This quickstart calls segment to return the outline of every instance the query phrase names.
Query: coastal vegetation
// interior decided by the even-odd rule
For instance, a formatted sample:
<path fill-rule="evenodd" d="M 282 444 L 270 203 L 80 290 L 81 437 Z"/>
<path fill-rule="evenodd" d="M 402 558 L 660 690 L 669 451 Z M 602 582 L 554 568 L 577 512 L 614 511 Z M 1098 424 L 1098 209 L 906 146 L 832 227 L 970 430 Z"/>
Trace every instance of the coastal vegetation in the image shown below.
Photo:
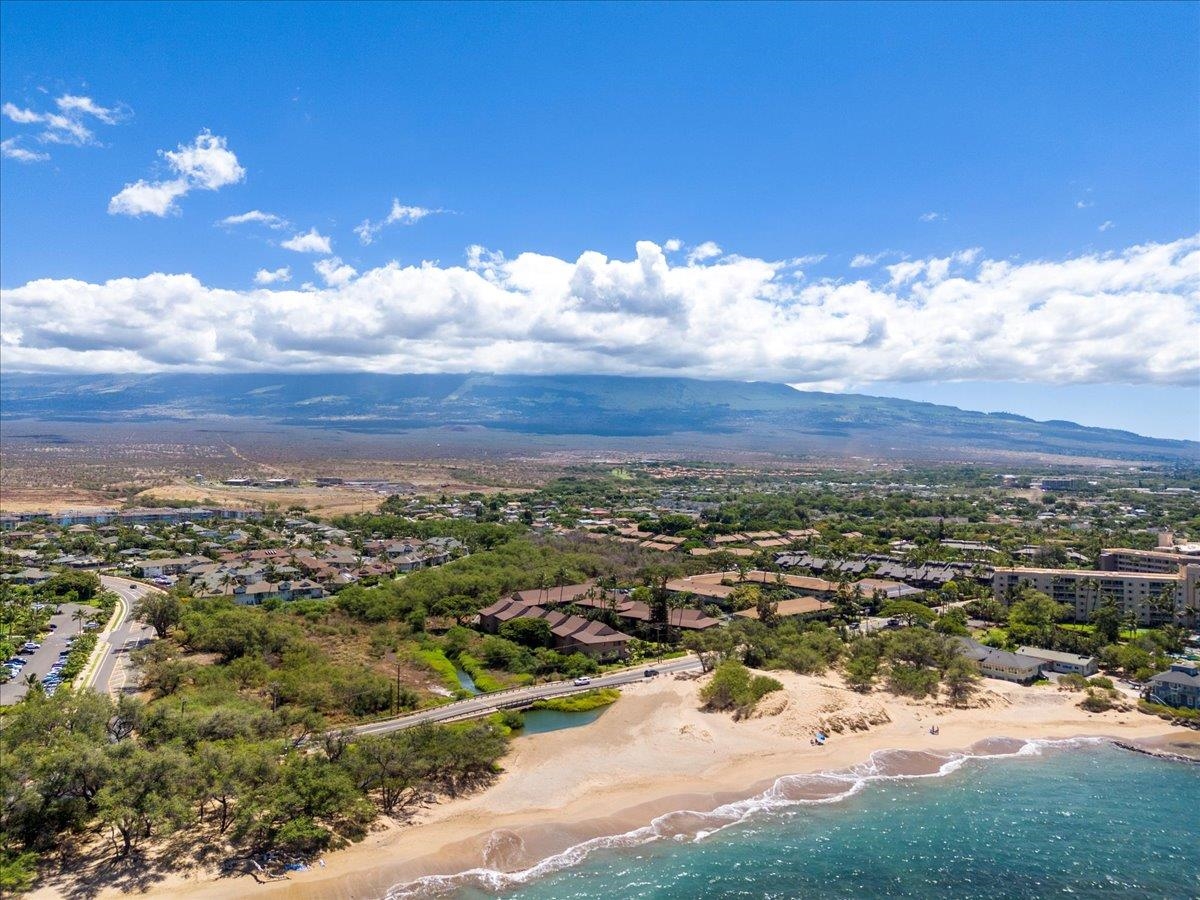
<path fill-rule="evenodd" d="M 700 691 L 700 697 L 706 709 L 717 711 L 733 710 L 736 717 L 743 717 L 749 714 L 761 698 L 768 694 L 782 689 L 782 684 L 777 680 L 768 676 L 752 674 L 744 664 L 731 658 L 717 666 L 708 682 Z"/>
<path fill-rule="evenodd" d="M 585 712 L 601 708 L 610 705 L 618 700 L 620 696 L 620 691 L 614 688 L 601 688 L 565 697 L 541 699 L 535 701 L 531 704 L 530 709 L 537 710 L 549 710 L 561 712 Z"/>
<path fill-rule="evenodd" d="M 127 860 L 169 838 L 183 838 L 193 851 L 219 850 L 239 855 L 278 853 L 309 854 L 361 838 L 377 815 L 404 816 L 421 797 L 456 796 L 490 782 L 506 749 L 505 732 L 489 723 L 420 726 L 383 736 L 360 736 L 298 728 L 296 715 L 281 709 L 264 713 L 230 704 L 205 712 L 126 696 L 117 701 L 89 692 L 62 691 L 51 698 L 37 692 L 6 715 L 0 742 L 3 796 L 0 806 L 0 889 L 17 890 L 31 881 L 35 861 L 66 860 L 77 844 Z"/>

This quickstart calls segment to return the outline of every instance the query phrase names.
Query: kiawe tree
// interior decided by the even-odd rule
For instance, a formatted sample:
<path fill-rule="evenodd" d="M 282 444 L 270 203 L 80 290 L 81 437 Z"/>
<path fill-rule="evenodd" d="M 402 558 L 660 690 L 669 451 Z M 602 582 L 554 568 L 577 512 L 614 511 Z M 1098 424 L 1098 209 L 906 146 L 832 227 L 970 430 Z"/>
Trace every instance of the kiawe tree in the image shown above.
<path fill-rule="evenodd" d="M 154 629 L 157 637 L 164 638 L 172 628 L 180 623 L 183 612 L 183 605 L 179 596 L 173 593 L 166 593 L 155 591 L 146 591 L 135 603 L 132 610 L 133 617 L 138 621 L 148 625 Z"/>

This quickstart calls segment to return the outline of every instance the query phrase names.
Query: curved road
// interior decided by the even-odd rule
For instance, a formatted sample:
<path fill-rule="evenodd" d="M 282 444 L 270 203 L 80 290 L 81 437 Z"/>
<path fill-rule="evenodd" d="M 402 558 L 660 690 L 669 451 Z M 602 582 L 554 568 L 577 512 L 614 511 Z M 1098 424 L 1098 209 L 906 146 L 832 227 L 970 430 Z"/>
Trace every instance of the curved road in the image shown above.
<path fill-rule="evenodd" d="M 536 700 L 570 695 L 604 687 L 615 687 L 645 680 L 644 670 L 652 668 L 662 675 L 699 670 L 701 666 L 698 657 L 688 656 L 659 664 L 647 663 L 636 668 L 593 678 L 587 686 L 578 686 L 569 681 L 548 683 L 484 694 L 445 705 L 355 727 L 349 730 L 354 734 L 384 734 L 422 724 L 455 721 L 485 716 L 502 709 L 523 707 Z"/>
<path fill-rule="evenodd" d="M 101 635 L 96 646 L 102 654 L 99 664 L 89 670 L 79 686 L 83 688 L 92 688 L 102 693 L 113 695 L 119 694 L 129 680 L 128 653 L 153 639 L 153 629 L 131 619 L 133 603 L 144 593 L 159 589 L 124 578 L 101 575 L 102 587 L 116 592 L 121 599 L 118 621 L 112 630 Z"/>

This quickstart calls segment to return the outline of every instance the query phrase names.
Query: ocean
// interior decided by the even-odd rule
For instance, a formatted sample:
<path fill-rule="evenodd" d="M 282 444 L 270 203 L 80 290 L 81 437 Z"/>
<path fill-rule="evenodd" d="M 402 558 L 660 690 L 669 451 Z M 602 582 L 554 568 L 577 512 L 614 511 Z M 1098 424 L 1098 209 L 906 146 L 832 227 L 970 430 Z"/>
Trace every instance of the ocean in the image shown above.
<path fill-rule="evenodd" d="M 835 774 L 784 777 L 762 795 L 703 814 L 680 811 L 627 834 L 590 841 L 515 874 L 483 869 L 394 887 L 387 898 L 434 896 L 463 898 L 510 897 L 531 900 L 650 898 L 661 900 L 704 898 L 953 898 L 957 900 L 1000 900 L 1004 898 L 1200 898 L 1200 766 L 1132 753 L 1098 740 L 1048 742 L 991 741 L 962 756 L 896 751 L 876 754 L 869 763 Z"/>

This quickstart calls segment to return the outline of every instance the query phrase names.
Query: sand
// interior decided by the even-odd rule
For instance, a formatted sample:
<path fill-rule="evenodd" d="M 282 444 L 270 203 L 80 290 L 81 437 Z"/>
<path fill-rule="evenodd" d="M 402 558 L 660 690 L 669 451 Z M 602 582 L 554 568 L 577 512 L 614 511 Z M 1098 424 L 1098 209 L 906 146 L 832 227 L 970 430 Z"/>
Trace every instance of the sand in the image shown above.
<path fill-rule="evenodd" d="M 662 678 L 625 689 L 623 697 L 592 725 L 516 739 L 502 775 L 489 790 L 420 810 L 412 823 L 383 825 L 362 842 L 325 857 L 325 864 L 264 885 L 244 876 L 215 880 L 209 873 L 176 874 L 149 889 L 148 894 L 210 899 L 253 895 L 286 898 L 381 898 L 391 886 L 428 875 L 449 874 L 480 866 L 517 871 L 589 838 L 625 833 L 648 824 L 655 817 L 678 810 L 705 811 L 767 790 L 781 775 L 835 771 L 868 760 L 877 750 L 954 751 L 1001 737 L 1022 740 L 1104 735 L 1137 742 L 1182 733 L 1156 718 L 1133 712 L 1086 713 L 1075 705 L 1081 696 L 1048 687 L 1027 688 L 989 680 L 968 709 L 953 709 L 928 702 L 905 701 L 880 693 L 861 695 L 848 690 L 837 678 L 772 673 L 785 683 L 785 691 L 765 699 L 756 715 L 743 721 L 699 710 L 696 677 Z M 673 816 L 668 827 L 691 831 L 703 826 L 703 816 Z M 902 764 L 928 768 L 930 756 L 899 754 Z M 812 746 L 810 739 L 819 726 L 832 735 L 824 747 Z M 822 791 L 822 785 L 808 782 L 804 790 Z M 939 725 L 939 735 L 928 733 L 932 723 Z M 46 889 L 34 896 L 55 896 Z"/>

